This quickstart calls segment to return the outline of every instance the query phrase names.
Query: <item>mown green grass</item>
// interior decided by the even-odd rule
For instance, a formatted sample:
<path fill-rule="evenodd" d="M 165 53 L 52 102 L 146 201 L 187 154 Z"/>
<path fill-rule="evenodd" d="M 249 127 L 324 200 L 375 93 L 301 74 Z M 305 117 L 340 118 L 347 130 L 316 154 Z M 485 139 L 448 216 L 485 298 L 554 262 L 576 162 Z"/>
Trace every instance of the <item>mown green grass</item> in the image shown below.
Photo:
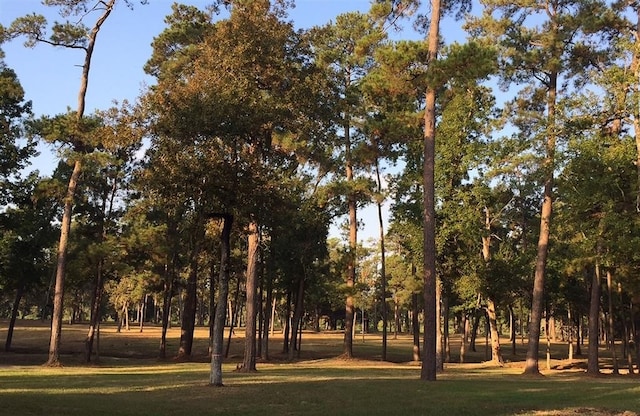
<path fill-rule="evenodd" d="M 566 415 L 572 409 L 599 409 L 607 414 L 640 410 L 640 383 L 636 377 L 612 377 L 588 378 L 578 373 L 557 373 L 538 378 L 527 378 L 514 368 L 487 368 L 477 365 L 450 365 L 436 382 L 419 381 L 419 367 L 405 364 L 387 364 L 362 361 L 320 360 L 290 364 L 261 364 L 257 373 L 237 373 L 231 365 L 224 366 L 225 387 L 208 386 L 209 366 L 205 363 L 153 363 L 95 367 L 45 368 L 38 366 L 7 366 L 0 370 L 0 410 L 3 415 L 91 416 L 106 415 L 150 416 L 155 415 L 322 415 L 522 415 L 544 410 L 564 411 Z"/>
<path fill-rule="evenodd" d="M 564 346 L 559 344 L 554 351 L 555 369 L 546 370 L 544 359 L 540 364 L 545 376 L 533 378 L 522 375 L 523 344 L 515 357 L 506 355 L 510 363 L 504 367 L 496 367 L 482 362 L 485 355 L 482 347 L 470 358 L 470 364 L 448 364 L 435 383 L 420 381 L 420 364 L 411 362 L 411 336 L 389 339 L 389 362 L 380 361 L 379 336 L 371 335 L 354 343 L 355 360 L 340 360 L 342 334 L 304 334 L 300 357 L 289 363 L 281 352 L 281 340 L 275 335 L 271 349 L 273 361 L 258 364 L 258 373 L 241 373 L 235 371 L 243 343 L 240 330 L 232 343 L 230 356 L 223 368 L 224 387 L 218 388 L 209 385 L 209 365 L 206 356 L 206 327 L 196 333 L 193 362 L 181 362 L 170 358 L 160 361 L 155 357 L 159 338 L 157 328 L 147 328 L 144 333 L 134 330 L 117 333 L 114 328 L 104 327 L 99 363 L 83 364 L 82 343 L 86 328 L 80 325 L 63 328 L 63 368 L 44 367 L 48 337 L 45 325 L 22 322 L 15 335 L 15 351 L 0 353 L 0 415 L 90 416 L 109 415 L 153 416 L 236 415 L 317 415 L 321 416 L 428 415 L 456 416 L 461 415 L 619 415 L 626 411 L 626 416 L 640 414 L 640 377 L 636 375 L 605 375 L 595 378 L 585 376 L 582 361 L 563 362 Z M 169 331 L 168 354 L 174 354 L 179 340 L 179 327 Z M 0 337 L 6 334 L 0 326 Z"/>

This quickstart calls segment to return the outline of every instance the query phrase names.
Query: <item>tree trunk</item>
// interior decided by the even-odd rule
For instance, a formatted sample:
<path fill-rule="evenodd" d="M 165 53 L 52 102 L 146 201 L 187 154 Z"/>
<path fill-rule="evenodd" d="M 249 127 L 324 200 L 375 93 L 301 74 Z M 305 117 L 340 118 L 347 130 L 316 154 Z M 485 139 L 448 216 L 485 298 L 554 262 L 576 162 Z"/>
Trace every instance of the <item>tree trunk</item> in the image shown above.
<path fill-rule="evenodd" d="M 448 297 L 444 297 L 441 302 L 442 306 L 442 320 L 443 324 L 442 326 L 444 354 L 444 362 L 448 363 L 451 362 L 450 338 L 449 329 L 449 311 L 450 313 L 449 305 L 449 301 Z"/>
<path fill-rule="evenodd" d="M 491 344 L 491 361 L 496 364 L 500 366 L 504 366 L 504 360 L 501 351 L 501 349 L 498 328 L 497 327 L 497 317 L 495 307 L 495 302 L 491 299 L 487 299 L 487 315 L 489 323 L 490 334 Z"/>
<path fill-rule="evenodd" d="M 209 275 L 209 321 L 208 325 L 209 329 L 209 340 L 208 353 L 210 357 L 213 352 L 213 336 L 214 332 L 215 312 L 216 308 L 215 299 L 215 289 L 217 282 L 215 276 L 215 265 L 214 258 L 215 257 L 211 256 L 210 270 Z"/>
<path fill-rule="evenodd" d="M 192 239 L 190 261 L 190 267 L 189 276 L 187 280 L 186 293 L 183 306 L 183 311 L 181 323 L 181 331 L 180 342 L 178 352 L 178 358 L 185 359 L 191 358 L 195 328 L 197 297 L 198 267 L 198 260 L 200 252 L 200 225 L 201 221 L 197 219 L 191 237 Z"/>
<path fill-rule="evenodd" d="M 497 322 L 495 302 L 492 296 L 488 295 L 486 300 L 487 304 L 487 317 L 489 324 L 489 329 L 491 341 L 491 361 L 500 366 L 504 366 L 504 361 L 501 352 L 499 333 L 497 327 Z M 491 214 L 489 208 L 485 206 L 485 227 L 484 234 L 482 237 L 482 252 L 486 267 L 490 269 L 491 253 Z"/>
<path fill-rule="evenodd" d="M 258 225 L 253 221 L 248 225 L 248 248 L 246 278 L 246 313 L 245 336 L 244 355 L 240 370 L 247 372 L 251 372 L 256 371 L 256 324 L 258 308 L 257 290 L 258 288 L 258 259 L 259 237 Z"/>
<path fill-rule="evenodd" d="M 75 193 L 82 169 L 82 156 L 77 153 L 72 173 L 70 177 L 64 202 L 63 215 L 61 225 L 61 230 L 57 252 L 57 263 L 51 329 L 48 356 L 45 366 L 60 366 L 60 361 L 59 353 L 64 304 L 63 300 L 64 294 L 64 282 L 66 274 L 67 248 L 71 225 Z M 78 96 L 78 107 L 76 113 L 76 119 L 79 124 L 84 115 L 86 94 L 88 86 L 89 70 L 98 32 L 112 11 L 116 0 L 103 1 L 102 13 L 89 33 L 85 54 Z M 74 143 L 74 150 L 79 151 L 83 150 L 83 143 Z"/>
<path fill-rule="evenodd" d="M 299 350 L 300 346 L 295 340 L 298 333 L 303 311 L 304 289 L 304 275 L 299 280 L 298 285 L 298 289 L 296 297 L 296 303 L 293 316 L 292 323 L 292 327 L 291 331 L 292 335 L 288 351 L 288 359 L 291 360 L 293 359 L 294 351 Z"/>
<path fill-rule="evenodd" d="M 623 347 L 625 352 L 624 354 L 626 358 L 629 374 L 634 374 L 633 358 L 631 352 L 631 347 L 629 342 L 630 338 L 629 319 L 633 318 L 632 316 L 627 316 L 627 314 L 623 306 L 623 324 L 624 332 Z M 624 300 L 622 294 L 622 285 L 618 282 L 617 290 L 621 306 L 624 305 Z M 630 307 L 629 314 L 632 315 L 632 310 Z"/>
<path fill-rule="evenodd" d="M 464 363 L 465 359 L 467 343 L 469 339 L 470 326 L 468 316 L 466 312 L 462 312 L 462 332 L 461 336 L 460 355 L 460 360 L 459 358 L 460 363 Z"/>
<path fill-rule="evenodd" d="M 444 371 L 444 344 L 442 316 L 442 283 L 440 279 L 436 279 L 436 302 L 435 300 L 436 307 L 436 367 L 437 371 Z"/>
<path fill-rule="evenodd" d="M 557 85 L 557 72 L 549 75 L 549 86 L 547 98 L 547 115 L 549 122 L 546 145 L 546 155 L 543 166 L 546 177 L 544 187 L 543 201 L 541 209 L 539 238 L 538 239 L 534 278 L 534 283 L 532 295 L 531 320 L 529 330 L 527 354 L 524 374 L 539 375 L 539 347 L 540 329 L 544 306 L 544 291 L 546 268 L 550 235 L 550 227 L 552 215 L 553 196 L 555 145 L 556 138 L 555 125 L 555 116 Z"/>
<path fill-rule="evenodd" d="M 93 350 L 93 345 L 96 329 L 101 316 L 101 307 L 103 287 L 103 260 L 100 260 L 97 266 L 95 285 L 92 296 L 89 331 L 85 340 L 85 360 L 87 363 L 91 362 L 91 357 Z"/>
<path fill-rule="evenodd" d="M 399 329 L 400 325 L 399 308 L 399 304 L 397 295 L 394 294 L 394 299 L 393 297 L 394 303 L 394 340 L 398 338 Z"/>
<path fill-rule="evenodd" d="M 61 335 L 62 321 L 64 312 L 63 307 L 64 287 L 66 271 L 66 255 L 72 217 L 73 201 L 77 184 L 82 168 L 82 163 L 79 157 L 75 162 L 73 170 L 69 182 L 65 199 L 61 230 L 57 254 L 57 264 L 53 304 L 52 321 L 49 348 L 48 359 L 45 366 L 60 366 L 59 352 Z"/>
<path fill-rule="evenodd" d="M 510 338 L 512 354 L 515 357 L 517 353 L 516 348 L 516 337 L 517 339 L 516 330 L 516 316 L 513 307 L 514 306 L 510 304 L 508 307 L 509 311 L 510 323 Z"/>
<path fill-rule="evenodd" d="M 413 342 L 412 357 L 413 361 L 420 361 L 420 327 L 418 313 L 419 313 L 418 306 L 419 296 L 416 292 L 412 296 L 412 326 Z"/>
<path fill-rule="evenodd" d="M 286 304 L 286 313 L 283 331 L 283 353 L 288 353 L 289 349 L 289 341 L 290 329 L 291 329 L 290 325 L 291 319 L 290 321 L 291 311 L 291 298 L 292 296 L 290 288 L 287 293 Z"/>
<path fill-rule="evenodd" d="M 576 356 L 580 356 L 582 355 L 581 351 L 581 347 L 583 340 L 583 327 L 582 318 L 581 314 L 577 314 L 579 315 L 575 318 L 576 320 L 576 343 L 575 354 Z"/>
<path fill-rule="evenodd" d="M 638 101 L 638 93 L 640 89 L 640 85 L 637 80 L 640 80 L 640 8 L 636 8 L 635 43 L 633 50 L 634 52 L 632 58 L 632 67 L 635 83 L 632 88 L 636 102 L 630 107 L 634 109 L 633 116 L 633 122 L 636 150 L 636 160 L 635 160 L 637 180 L 636 199 L 636 212 L 640 214 L 640 107 Z"/>
<path fill-rule="evenodd" d="M 222 352 L 224 340 L 224 330 L 227 302 L 229 287 L 230 263 L 230 236 L 233 220 L 232 214 L 222 214 L 223 224 L 223 229 L 221 235 L 221 259 L 218 294 L 214 322 L 213 343 L 211 358 L 210 385 L 215 386 L 223 386 L 222 371 L 222 363 L 223 361 Z"/>
<path fill-rule="evenodd" d="M 387 361 L 387 309 L 386 296 L 387 288 L 385 252 L 385 239 L 384 224 L 382 212 L 382 203 L 378 201 L 377 205 L 380 245 L 380 254 L 381 294 L 382 316 L 383 323 L 382 340 L 382 361 Z M 378 193 L 382 195 L 382 184 L 378 160 L 376 158 L 375 170 L 376 168 L 376 174 Z M 419 361 L 415 359 L 416 354 L 415 350 L 417 344 L 419 349 L 419 340 L 416 345 L 415 339 L 416 327 L 414 327 L 414 361 Z M 412 271 L 415 275 L 415 267 L 412 263 Z M 377 331 L 377 320 L 376 318 L 375 330 Z M 419 358 L 419 350 L 417 355 Z M 419 335 L 419 329 L 417 331 Z"/>
<path fill-rule="evenodd" d="M 567 314 L 568 324 L 569 322 L 568 339 L 568 358 L 570 361 L 574 359 L 573 332 L 573 322 L 571 314 L 571 308 L 568 308 Z"/>
<path fill-rule="evenodd" d="M 595 270 L 592 274 L 591 293 L 589 315 L 589 338 L 588 353 L 587 374 L 594 375 L 600 374 L 599 367 L 599 323 L 600 301 L 600 277 L 600 265 L 596 263 Z"/>
<path fill-rule="evenodd" d="M 240 287 L 241 285 L 240 280 L 240 276 L 237 279 L 235 298 L 233 305 L 229 304 L 229 308 L 231 311 L 231 320 L 228 335 L 225 353 L 224 357 L 228 359 L 230 348 L 231 340 L 237 323 L 239 311 Z"/>
<path fill-rule="evenodd" d="M 146 294 L 145 294 L 141 303 L 140 307 L 139 328 L 139 332 L 142 333 L 144 328 L 145 317 L 147 308 L 148 296 L 150 295 Z"/>
<path fill-rule="evenodd" d="M 169 266 L 165 270 L 164 289 L 163 298 L 161 340 L 159 350 L 159 358 L 162 359 L 166 358 L 166 336 L 170 323 L 171 305 L 173 293 L 175 262 L 176 252 L 174 252 L 173 255 L 174 259 L 172 259 Z"/>
<path fill-rule="evenodd" d="M 12 339 L 14 330 L 19 308 L 19 305 L 23 295 L 24 291 L 24 284 L 25 283 L 21 282 L 18 287 L 16 291 L 16 295 L 14 301 L 11 312 L 10 322 L 9 323 L 5 345 L 5 351 L 8 352 L 11 350 Z"/>
<path fill-rule="evenodd" d="M 346 282 L 347 293 L 345 311 L 345 323 L 343 349 L 343 357 L 348 358 L 353 358 L 353 338 L 354 316 L 354 303 L 353 294 L 356 278 L 357 244 L 357 219 L 356 215 L 357 205 L 356 197 L 354 191 L 349 190 L 348 200 L 349 222 L 349 247 Z M 349 185 L 354 181 L 353 166 L 351 156 L 351 150 L 350 129 L 349 122 L 345 127 L 346 157 L 346 178 Z"/>
<path fill-rule="evenodd" d="M 270 254 L 268 257 L 269 265 L 267 271 L 266 294 L 266 298 L 264 304 L 264 321 L 262 329 L 263 333 L 261 341 L 262 345 L 260 355 L 262 360 L 267 361 L 269 360 L 269 339 L 270 333 L 273 323 L 273 307 L 275 306 L 274 302 L 273 293 L 272 257 Z"/>
<path fill-rule="evenodd" d="M 551 369 L 551 340 L 550 333 L 551 327 L 550 322 L 551 324 L 551 318 L 550 311 L 546 309 L 545 314 L 545 327 L 546 349 L 546 369 L 549 370 Z"/>
<path fill-rule="evenodd" d="M 482 315 L 477 309 L 473 315 L 473 322 L 471 330 L 470 339 L 470 347 L 471 351 L 476 352 L 476 343 L 477 335 Z"/>
<path fill-rule="evenodd" d="M 436 86 L 429 85 L 425 94 L 425 109 L 423 181 L 424 255 L 424 271 L 423 288 L 425 316 L 424 321 L 424 337 L 421 372 L 420 379 L 426 381 L 436 381 L 437 368 L 437 352 L 436 348 L 438 327 L 436 304 L 436 256 L 435 233 L 435 165 L 436 113 Z M 439 29 L 441 13 L 441 0 L 431 0 L 431 16 L 428 37 L 428 63 L 434 63 L 438 58 Z"/>
<path fill-rule="evenodd" d="M 608 269 L 606 273 L 607 277 L 608 307 L 608 336 L 611 350 L 613 366 L 613 374 L 619 374 L 619 368 L 615 342 L 614 319 L 613 297 L 612 282 L 612 272 Z"/>

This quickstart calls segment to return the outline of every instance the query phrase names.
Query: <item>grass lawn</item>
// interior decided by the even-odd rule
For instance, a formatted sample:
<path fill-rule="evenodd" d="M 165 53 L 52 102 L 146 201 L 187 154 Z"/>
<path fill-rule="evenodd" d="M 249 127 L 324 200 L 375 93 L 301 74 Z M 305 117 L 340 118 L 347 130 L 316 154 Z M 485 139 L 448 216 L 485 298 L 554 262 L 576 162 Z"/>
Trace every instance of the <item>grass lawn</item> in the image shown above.
<path fill-rule="evenodd" d="M 196 334 L 193 362 L 181 362 L 171 359 L 160 361 L 154 357 L 159 343 L 159 329 L 148 327 L 141 334 L 137 329 L 116 333 L 113 327 L 103 327 L 100 343 L 101 354 L 99 364 L 82 364 L 82 342 L 87 326 L 77 325 L 63 328 L 62 359 L 64 366 L 60 368 L 44 368 L 49 333 L 45 324 L 20 321 L 14 337 L 14 351 L 0 353 L 0 414 L 9 416 L 18 415 L 74 416 L 123 415 L 147 416 L 156 415 L 319 415 L 323 416 L 346 415 L 595 415 L 638 415 L 640 411 L 640 380 L 638 376 L 605 374 L 596 378 L 585 376 L 580 359 L 569 364 L 560 358 L 564 347 L 556 344 L 552 370 L 546 370 L 545 360 L 540 361 L 543 377 L 522 376 L 522 363 L 515 358 L 524 358 L 524 346 L 518 343 L 518 353 L 502 368 L 483 363 L 484 344 L 469 358 L 474 362 L 463 364 L 449 363 L 436 382 L 419 381 L 420 364 L 410 362 L 410 337 L 404 336 L 389 340 L 389 355 L 394 362 L 380 362 L 380 337 L 374 334 L 356 338 L 354 348 L 357 359 L 340 360 L 341 333 L 304 334 L 301 357 L 289 363 L 279 354 L 282 340 L 276 335 L 271 348 L 273 360 L 268 363 L 258 363 L 258 373 L 242 373 L 234 371 L 241 356 L 242 335 L 240 330 L 233 340 L 230 357 L 223 367 L 225 387 L 209 387 L 209 365 L 206 356 L 206 329 L 199 329 Z M 178 349 L 179 329 L 170 329 L 168 353 L 173 354 Z M 0 322 L 0 340 L 6 338 L 6 322 Z"/>

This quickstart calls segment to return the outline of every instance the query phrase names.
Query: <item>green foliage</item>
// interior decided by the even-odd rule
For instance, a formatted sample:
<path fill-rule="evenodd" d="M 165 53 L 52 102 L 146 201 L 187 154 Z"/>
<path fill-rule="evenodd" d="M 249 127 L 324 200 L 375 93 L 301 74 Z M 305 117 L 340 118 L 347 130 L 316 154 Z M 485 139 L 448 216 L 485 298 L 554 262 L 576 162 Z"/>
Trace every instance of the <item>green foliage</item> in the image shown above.
<path fill-rule="evenodd" d="M 11 193 L 15 190 L 13 181 L 20 176 L 20 171 L 25 168 L 30 158 L 36 155 L 35 141 L 24 136 L 24 124 L 26 119 L 31 113 L 31 102 L 24 102 L 24 91 L 14 71 L 5 65 L 4 61 L 0 60 L 0 183 L 0 206 L 4 205 L 12 200 Z"/>

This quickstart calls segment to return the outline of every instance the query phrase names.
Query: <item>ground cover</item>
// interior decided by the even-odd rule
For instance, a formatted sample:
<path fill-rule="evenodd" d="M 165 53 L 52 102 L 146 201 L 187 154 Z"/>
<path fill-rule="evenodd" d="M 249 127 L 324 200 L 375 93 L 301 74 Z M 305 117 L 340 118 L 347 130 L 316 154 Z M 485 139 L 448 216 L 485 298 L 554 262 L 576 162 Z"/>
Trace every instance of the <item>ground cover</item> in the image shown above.
<path fill-rule="evenodd" d="M 141 334 L 137 328 L 117 333 L 114 327 L 103 327 L 100 343 L 101 351 L 99 362 L 88 365 L 82 363 L 82 340 L 87 327 L 79 325 L 63 328 L 63 368 L 41 367 L 46 360 L 47 333 L 45 324 L 19 323 L 14 339 L 15 351 L 0 353 L 0 413 L 4 415 L 90 416 L 107 415 L 149 416 L 154 415 L 447 415 L 593 415 L 638 415 L 640 410 L 640 376 L 633 375 L 586 377 L 581 359 L 570 363 L 560 358 L 564 346 L 555 344 L 551 371 L 541 362 L 543 377 L 530 378 L 522 375 L 523 345 L 503 368 L 483 362 L 483 345 L 465 364 L 448 363 L 435 384 L 419 381 L 420 364 L 410 361 L 410 336 L 390 337 L 389 354 L 394 362 L 380 362 L 379 335 L 367 335 L 354 344 L 355 360 L 338 359 L 341 337 L 340 333 L 304 334 L 300 357 L 289 363 L 281 353 L 281 340 L 276 332 L 271 348 L 274 360 L 258 363 L 258 373 L 236 373 L 235 366 L 241 357 L 242 332 L 236 331 L 229 358 L 223 367 L 225 387 L 215 388 L 208 385 L 209 367 L 206 355 L 206 328 L 197 330 L 193 361 L 187 362 L 155 359 L 159 342 L 159 329 L 148 327 Z M 168 351 L 176 352 L 179 338 L 179 328 L 170 330 Z M 6 326 L 0 321 L 0 337 L 6 337 Z"/>

